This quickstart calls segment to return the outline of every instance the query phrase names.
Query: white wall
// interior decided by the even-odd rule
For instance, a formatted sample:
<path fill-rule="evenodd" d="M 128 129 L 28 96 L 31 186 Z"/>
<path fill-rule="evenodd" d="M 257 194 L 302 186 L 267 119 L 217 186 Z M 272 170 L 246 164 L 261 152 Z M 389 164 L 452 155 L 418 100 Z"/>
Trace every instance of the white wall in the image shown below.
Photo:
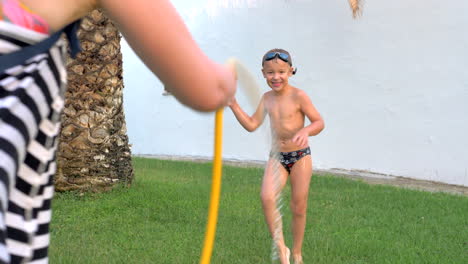
<path fill-rule="evenodd" d="M 239 58 L 257 77 L 265 92 L 268 88 L 260 74 L 261 58 L 265 51 L 277 47 L 289 50 L 299 73 L 291 79 L 292 84 L 305 90 L 325 119 L 326 128 L 320 135 L 310 139 L 315 167 L 322 169 L 337 168 L 367 171 L 468 186 L 468 33 L 468 0 L 441 1 L 437 0 L 402 0 L 388 1 L 380 0 L 366 1 L 362 19 L 352 21 L 347 0 L 325 1 L 321 0 L 219 1 L 210 0 L 186 1 L 173 1 L 199 45 L 214 60 L 221 62 L 232 56 Z M 196 113 L 177 103 L 173 97 L 162 96 L 163 86 L 134 55 L 127 44 L 123 42 L 125 90 L 125 108 L 129 135 L 134 154 L 198 156 L 208 157 L 212 156 L 214 115 Z M 242 129 L 228 109 L 225 113 L 224 158 L 245 160 L 266 160 L 268 151 L 267 128 L 251 134 Z M 253 111 L 243 94 L 239 92 L 238 99 L 248 112 Z"/>

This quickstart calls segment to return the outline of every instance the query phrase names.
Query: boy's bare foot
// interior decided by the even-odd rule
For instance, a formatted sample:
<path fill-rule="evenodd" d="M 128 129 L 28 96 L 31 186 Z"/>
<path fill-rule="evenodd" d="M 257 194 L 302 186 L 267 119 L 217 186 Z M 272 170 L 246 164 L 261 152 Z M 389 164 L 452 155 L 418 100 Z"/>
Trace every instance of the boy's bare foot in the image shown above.
<path fill-rule="evenodd" d="M 289 248 L 285 247 L 285 250 L 283 250 L 282 255 L 281 259 L 280 257 L 281 263 L 291 264 L 290 263 L 290 257 L 291 253 Z"/>
<path fill-rule="evenodd" d="M 279 262 L 282 264 L 290 264 L 290 260 L 291 252 L 289 248 L 284 245 L 283 246 L 279 246 L 277 247 L 278 253 Z"/>
<path fill-rule="evenodd" d="M 293 256 L 294 264 L 303 264 L 303 262 L 302 255 L 298 255 L 294 254 Z"/>

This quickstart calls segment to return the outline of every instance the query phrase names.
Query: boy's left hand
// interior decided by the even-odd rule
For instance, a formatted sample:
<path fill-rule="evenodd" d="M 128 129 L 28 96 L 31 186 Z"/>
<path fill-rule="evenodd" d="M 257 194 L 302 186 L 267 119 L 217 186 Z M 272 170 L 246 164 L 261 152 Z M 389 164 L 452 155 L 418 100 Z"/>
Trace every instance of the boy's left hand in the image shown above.
<path fill-rule="evenodd" d="M 308 143 L 308 137 L 309 137 L 308 133 L 305 129 L 301 129 L 296 133 L 292 139 L 292 142 L 296 144 L 300 147 L 303 148 L 303 147 L 307 147 Z"/>

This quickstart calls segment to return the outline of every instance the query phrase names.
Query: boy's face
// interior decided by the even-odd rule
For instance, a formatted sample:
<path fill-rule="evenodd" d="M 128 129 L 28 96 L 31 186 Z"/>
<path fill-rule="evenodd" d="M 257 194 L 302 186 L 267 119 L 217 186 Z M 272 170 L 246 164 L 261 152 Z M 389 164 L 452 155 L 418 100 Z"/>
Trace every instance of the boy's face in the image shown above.
<path fill-rule="evenodd" d="M 288 63 L 276 58 L 272 60 L 264 62 L 262 71 L 263 75 L 271 89 L 277 92 L 282 91 L 288 84 L 288 78 L 292 75 L 293 69 Z"/>

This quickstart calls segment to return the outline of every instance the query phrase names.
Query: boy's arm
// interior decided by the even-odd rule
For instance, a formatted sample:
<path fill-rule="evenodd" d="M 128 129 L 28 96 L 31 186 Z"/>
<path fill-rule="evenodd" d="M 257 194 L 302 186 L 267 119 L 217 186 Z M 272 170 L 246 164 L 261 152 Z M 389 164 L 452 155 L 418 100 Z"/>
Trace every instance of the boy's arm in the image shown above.
<path fill-rule="evenodd" d="M 156 1 L 144 0 L 121 1 L 117 0 L 97 0 L 99 4 L 116 24 L 132 48 L 152 72 L 156 74 L 174 96 L 182 103 L 194 109 L 202 111 L 212 111 L 228 104 L 235 92 L 236 82 L 233 72 L 227 67 L 218 64 L 209 59 L 196 43 L 176 10 L 168 0 L 160 0 Z"/>
<path fill-rule="evenodd" d="M 304 146 L 307 144 L 309 136 L 314 136 L 320 133 L 324 128 L 324 122 L 321 116 L 313 104 L 308 96 L 304 91 L 300 90 L 299 93 L 299 99 L 301 110 L 311 123 L 311 124 L 298 131 L 294 137 L 293 137 L 292 141 L 299 145 Z"/>
<path fill-rule="evenodd" d="M 239 105 L 235 99 L 233 99 L 229 105 L 236 118 L 239 122 L 247 131 L 252 132 L 254 131 L 262 124 L 266 114 L 266 112 L 264 108 L 264 97 L 262 97 L 255 113 L 251 116 L 244 112 Z"/>

